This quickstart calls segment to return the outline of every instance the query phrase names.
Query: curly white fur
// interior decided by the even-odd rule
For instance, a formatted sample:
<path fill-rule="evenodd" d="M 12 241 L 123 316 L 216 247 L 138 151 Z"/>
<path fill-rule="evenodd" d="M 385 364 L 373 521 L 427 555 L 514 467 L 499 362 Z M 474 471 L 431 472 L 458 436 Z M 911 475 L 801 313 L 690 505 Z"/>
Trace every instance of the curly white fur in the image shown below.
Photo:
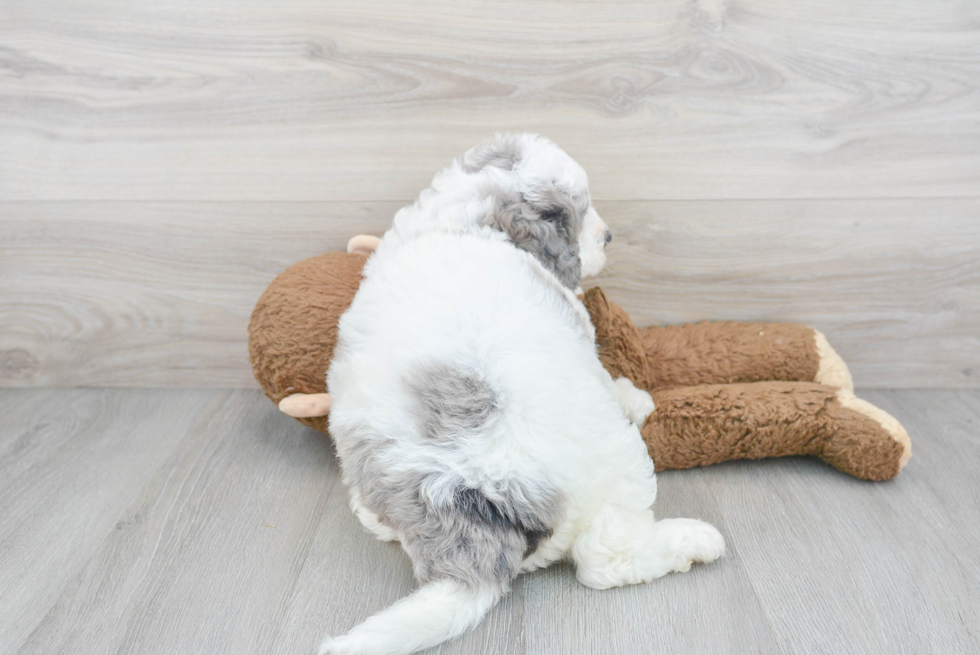
<path fill-rule="evenodd" d="M 604 264 L 608 230 L 589 202 L 586 173 L 565 153 L 544 138 L 527 135 L 499 138 L 467 153 L 438 175 L 416 204 L 400 211 L 365 268 L 365 278 L 349 311 L 341 319 L 339 341 L 327 381 L 333 400 L 331 427 L 356 514 L 380 539 L 398 539 L 411 557 L 422 586 L 418 591 L 341 636 L 325 638 L 320 653 L 404 654 L 436 645 L 473 627 L 506 591 L 513 576 L 571 556 L 581 583 L 600 589 L 643 582 L 722 556 L 725 542 L 714 527 L 693 519 L 654 520 L 652 509 L 657 490 L 654 469 L 637 427 L 654 408 L 648 394 L 636 390 L 628 380 L 613 381 L 598 360 L 593 329 L 582 304 L 574 295 L 579 273 L 594 276 Z"/>

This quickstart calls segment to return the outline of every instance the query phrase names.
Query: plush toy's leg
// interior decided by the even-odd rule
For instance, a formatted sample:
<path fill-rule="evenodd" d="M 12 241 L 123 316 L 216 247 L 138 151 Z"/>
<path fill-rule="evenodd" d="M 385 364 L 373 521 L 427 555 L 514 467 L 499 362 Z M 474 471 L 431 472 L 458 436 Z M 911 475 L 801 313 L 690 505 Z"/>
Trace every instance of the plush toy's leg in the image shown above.
<path fill-rule="evenodd" d="M 814 455 L 843 472 L 866 480 L 885 480 L 895 477 L 911 455 L 910 438 L 896 419 L 846 390 L 813 383 L 797 382 L 761 382 L 757 383 L 708 385 L 657 390 L 651 393 L 657 408 L 648 418 L 641 431 L 657 470 L 688 468 L 737 459 L 751 459 L 792 455 Z"/>
<path fill-rule="evenodd" d="M 648 388 L 658 388 L 670 386 L 750 382 L 775 380 L 815 382 L 853 391 L 853 383 L 846 365 L 820 332 L 805 326 L 787 323 L 702 322 L 695 324 L 640 329 L 640 335 L 647 358 L 649 370 Z"/>

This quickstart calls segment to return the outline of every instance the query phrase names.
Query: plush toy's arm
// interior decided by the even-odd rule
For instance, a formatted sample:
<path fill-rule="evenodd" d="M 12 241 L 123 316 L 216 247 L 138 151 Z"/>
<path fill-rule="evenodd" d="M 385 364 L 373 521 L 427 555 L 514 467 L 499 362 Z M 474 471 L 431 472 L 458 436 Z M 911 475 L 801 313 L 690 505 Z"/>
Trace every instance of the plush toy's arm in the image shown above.
<path fill-rule="evenodd" d="M 333 400 L 329 393 L 319 393 L 313 394 L 295 393 L 282 399 L 278 404 L 280 411 L 293 418 L 309 418 L 326 416 L 329 412 Z"/>
<path fill-rule="evenodd" d="M 599 357 L 603 366 L 613 379 L 628 378 L 637 388 L 650 389 L 650 372 L 640 333 L 626 312 L 607 298 L 601 288 L 595 287 L 584 293 L 582 301 L 588 312 L 594 328 Z"/>
<path fill-rule="evenodd" d="M 912 454 L 909 437 L 898 421 L 882 410 L 857 398 L 847 390 L 807 382 L 761 382 L 757 383 L 707 385 L 661 389 L 651 393 L 657 408 L 648 418 L 641 431 L 657 470 L 691 468 L 736 459 L 752 459 L 792 455 L 815 455 L 843 472 L 866 480 L 884 480 L 894 478 Z"/>
<path fill-rule="evenodd" d="M 582 298 L 595 327 L 601 361 L 614 377 L 627 376 L 639 387 L 647 389 L 704 384 L 740 383 L 771 380 L 816 382 L 843 389 L 854 390 L 848 368 L 820 332 L 805 326 L 783 323 L 765 323 L 707 322 L 674 326 L 637 329 L 626 312 L 606 297 L 600 288 L 592 288 Z"/>
<path fill-rule="evenodd" d="M 649 388 L 685 385 L 733 383 L 764 381 L 798 381 L 815 382 L 853 391 L 853 383 L 846 365 L 820 332 L 802 325 L 782 323 L 704 322 L 675 326 L 641 328 L 639 332 L 649 367 Z"/>

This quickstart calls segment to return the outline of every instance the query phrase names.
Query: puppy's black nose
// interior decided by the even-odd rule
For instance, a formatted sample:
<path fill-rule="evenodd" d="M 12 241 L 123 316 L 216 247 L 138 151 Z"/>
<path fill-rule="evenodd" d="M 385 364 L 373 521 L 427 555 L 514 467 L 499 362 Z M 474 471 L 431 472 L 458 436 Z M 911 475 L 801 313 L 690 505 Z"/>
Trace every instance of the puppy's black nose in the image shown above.
<path fill-rule="evenodd" d="M 612 238 L 612 234 L 609 228 L 605 229 L 603 234 L 604 238 L 604 244 L 607 245 L 611 242 Z"/>

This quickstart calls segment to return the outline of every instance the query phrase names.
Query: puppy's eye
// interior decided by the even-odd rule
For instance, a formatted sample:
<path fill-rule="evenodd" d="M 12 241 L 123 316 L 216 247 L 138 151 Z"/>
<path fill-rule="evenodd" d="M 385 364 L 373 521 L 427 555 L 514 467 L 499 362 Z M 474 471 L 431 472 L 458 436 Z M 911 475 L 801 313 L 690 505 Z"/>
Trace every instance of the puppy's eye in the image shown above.
<path fill-rule="evenodd" d="M 554 206 L 552 207 L 547 207 L 540 212 L 541 219 L 551 222 L 559 222 L 567 218 L 565 208 L 560 206 Z"/>
<path fill-rule="evenodd" d="M 603 231 L 603 234 L 604 244 L 607 245 L 612 241 L 612 235 L 611 230 L 608 229 L 608 228 Z"/>

